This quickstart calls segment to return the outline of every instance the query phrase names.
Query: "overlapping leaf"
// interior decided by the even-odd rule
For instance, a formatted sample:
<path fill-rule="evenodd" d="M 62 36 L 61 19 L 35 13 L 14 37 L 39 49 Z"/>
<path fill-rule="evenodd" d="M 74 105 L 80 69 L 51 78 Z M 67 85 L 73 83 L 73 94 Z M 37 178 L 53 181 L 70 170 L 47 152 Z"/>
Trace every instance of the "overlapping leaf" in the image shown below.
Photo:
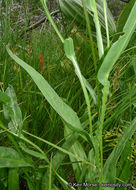
<path fill-rule="evenodd" d="M 104 85 L 106 77 L 107 79 L 109 75 L 111 70 L 123 51 L 127 46 L 132 35 L 136 27 L 136 3 L 135 3 L 125 25 L 123 29 L 123 35 L 112 45 L 107 54 L 98 72 L 98 74 L 97 76 L 100 83 Z"/>

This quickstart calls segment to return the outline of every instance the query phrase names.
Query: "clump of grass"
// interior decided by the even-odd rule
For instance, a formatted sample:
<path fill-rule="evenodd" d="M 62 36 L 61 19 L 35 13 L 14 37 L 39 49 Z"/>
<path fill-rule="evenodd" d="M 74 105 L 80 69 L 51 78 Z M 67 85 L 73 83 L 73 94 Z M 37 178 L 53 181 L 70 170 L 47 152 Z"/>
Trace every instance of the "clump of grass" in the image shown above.
<path fill-rule="evenodd" d="M 50 16 L 45 1 L 41 1 L 50 22 L 53 26 L 60 39 L 58 40 L 56 34 L 50 28 L 40 35 L 36 32 L 32 33 L 29 44 L 25 43 L 20 50 L 7 48 L 8 53 L 19 65 L 15 70 L 18 75 L 17 82 L 15 86 L 18 90 L 18 100 L 23 103 L 19 108 L 15 93 L 10 85 L 6 91 L 4 91 L 5 86 L 0 93 L 0 99 L 4 105 L 2 112 L 7 122 L 2 118 L 4 125 L 0 122 L 0 126 L 3 130 L 2 133 L 6 133 L 16 152 L 12 149 L 5 149 L 10 153 L 16 155 L 14 159 L 18 158 L 18 153 L 21 159 L 19 164 L 14 165 L 17 169 L 9 171 L 8 182 L 4 182 L 16 190 L 20 184 L 10 183 L 12 178 L 16 175 L 18 179 L 19 175 L 27 181 L 28 189 L 67 189 L 68 182 L 72 177 L 71 182 L 83 183 L 85 180 L 89 183 L 100 183 L 99 189 L 105 189 L 101 183 L 115 183 L 119 181 L 121 183 L 134 183 L 135 162 L 133 149 L 134 149 L 134 141 L 128 140 L 134 136 L 136 128 L 135 109 L 135 76 L 134 67 L 131 63 L 133 54 L 131 50 L 125 57 L 122 53 L 127 46 L 132 35 L 130 27 L 134 33 L 136 23 L 134 17 L 136 8 L 135 3 L 128 5 L 132 8 L 130 12 L 126 11 L 128 15 L 128 21 L 124 21 L 124 25 L 122 29 L 123 34 L 115 42 L 109 41 L 108 25 L 105 24 L 107 42 L 103 40 L 100 24 L 98 18 L 98 11 L 94 0 L 91 5 L 84 5 L 84 1 L 82 1 L 86 18 L 86 22 L 88 22 L 88 12 L 87 6 L 91 6 L 95 22 L 96 28 L 95 40 L 91 32 L 88 39 L 88 32 L 87 34 L 76 31 L 72 37 L 74 37 L 74 44 L 72 38 L 64 39 L 54 22 Z M 37 85 L 37 88 L 32 81 L 21 68 L 22 67 L 26 70 Z M 32 114 L 28 119 L 21 116 L 25 114 Z M 130 20 L 134 23 L 131 26 L 127 27 Z M 94 45 L 91 49 L 89 39 Z M 9 167 L 13 166 L 13 163 L 9 161 Z M 88 23 L 87 30 L 92 30 Z M 24 61 L 20 60 L 18 56 L 23 57 Z M 76 189 L 73 184 L 70 189 Z M 105 23 L 107 23 L 106 17 L 104 12 Z M 103 0 L 103 7 L 107 3 Z M 2 173 L 6 172 L 7 166 Z M 77 43 L 76 49 L 73 45 Z M 23 129 L 23 118 L 25 120 Z M 93 53 L 96 57 L 92 58 Z M 130 48 L 133 46 L 130 42 Z M 78 189 L 84 189 L 83 186 Z M 4 161 L 5 167 L 7 162 Z M 9 126 L 6 129 L 5 125 Z M 4 155 L 7 158 L 6 152 Z M 73 73 L 73 66 L 75 70 Z"/>

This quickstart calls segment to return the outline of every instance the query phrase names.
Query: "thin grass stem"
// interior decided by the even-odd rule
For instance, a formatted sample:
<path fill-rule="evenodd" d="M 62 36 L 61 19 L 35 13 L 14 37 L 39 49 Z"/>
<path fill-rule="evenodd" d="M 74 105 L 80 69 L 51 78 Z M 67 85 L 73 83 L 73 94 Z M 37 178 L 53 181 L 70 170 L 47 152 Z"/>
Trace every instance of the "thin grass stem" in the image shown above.
<path fill-rule="evenodd" d="M 86 24 L 88 31 L 90 42 L 91 48 L 93 59 L 94 64 L 95 72 L 97 71 L 97 66 L 96 57 L 94 45 L 92 33 L 92 31 L 89 19 L 88 13 L 85 5 L 84 0 L 82 0 L 82 3 L 85 17 L 86 21 Z"/>
<path fill-rule="evenodd" d="M 99 131 L 100 129 L 99 133 L 100 147 L 100 153 L 101 167 L 101 175 L 100 184 L 102 184 L 103 178 L 103 135 L 102 137 L 103 129 L 104 117 L 105 115 L 106 105 L 108 90 L 108 77 L 105 78 L 104 92 L 103 90 L 102 105 L 100 118 L 100 122 Z"/>
<path fill-rule="evenodd" d="M 42 4 L 48 19 L 52 25 L 57 34 L 62 42 L 63 43 L 64 43 L 64 39 L 58 29 L 50 14 L 47 7 L 46 2 L 46 0 L 41 0 L 41 2 Z"/>
<path fill-rule="evenodd" d="M 107 47 L 110 47 L 110 43 L 109 32 L 108 24 L 107 15 L 107 4 L 106 0 L 103 0 L 103 7 L 104 11 L 105 23 L 106 29 L 107 43 Z"/>
<path fill-rule="evenodd" d="M 104 53 L 104 50 L 102 37 L 100 25 L 97 11 L 96 0 L 92 0 L 93 7 L 94 11 L 93 10 L 94 14 L 94 18 L 97 34 L 97 42 L 99 53 L 99 58 L 101 58 Z"/>
<path fill-rule="evenodd" d="M 34 138 L 38 139 L 38 140 L 43 142 L 59 150 L 62 152 L 66 153 L 64 154 L 68 154 L 68 155 L 73 157 L 76 158 L 76 159 L 81 161 L 86 164 L 91 166 L 91 167 L 95 168 L 97 167 L 93 164 L 92 164 L 89 162 L 85 160 L 84 160 L 81 158 L 66 150 L 50 142 L 43 139 L 32 134 L 28 132 L 23 130 L 24 133 L 29 135 L 30 136 L 34 137 Z"/>

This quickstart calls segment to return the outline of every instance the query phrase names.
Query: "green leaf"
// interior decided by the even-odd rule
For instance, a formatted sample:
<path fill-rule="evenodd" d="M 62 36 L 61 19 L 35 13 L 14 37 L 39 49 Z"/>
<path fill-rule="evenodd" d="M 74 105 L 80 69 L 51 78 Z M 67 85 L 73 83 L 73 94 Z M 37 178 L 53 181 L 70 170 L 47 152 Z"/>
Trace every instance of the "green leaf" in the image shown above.
<path fill-rule="evenodd" d="M 10 56 L 21 66 L 27 71 L 34 81 L 38 87 L 39 89 L 45 97 L 46 99 L 58 114 L 68 123 L 76 129 L 81 129 L 81 124 L 77 115 L 67 104 L 65 104 L 53 89 L 43 77 L 42 75 L 41 75 L 34 69 L 19 58 L 11 52 L 11 51 L 7 46 L 7 50 Z"/>
<path fill-rule="evenodd" d="M 66 39 L 64 43 L 64 47 L 65 53 L 68 59 L 73 60 L 71 59 L 76 57 L 75 56 L 74 46 L 72 38 L 67 38 L 69 39 Z"/>
<path fill-rule="evenodd" d="M 19 156 L 18 152 L 17 152 L 13 149 L 12 148 L 4 147 L 1 146 L 0 149 L 0 168 L 8 168 L 23 167 L 33 167 L 32 165 L 28 163 Z"/>
<path fill-rule="evenodd" d="M 75 66 L 77 76 L 83 80 L 84 84 L 88 90 L 93 99 L 93 100 L 96 105 L 96 96 L 95 92 L 91 86 L 85 78 L 81 73 L 79 68 L 76 62 L 75 52 L 74 50 L 74 46 L 72 38 L 69 38 L 65 40 L 64 43 L 64 47 L 65 53 L 68 59 L 69 59 L 73 62 L 74 68 Z"/>
<path fill-rule="evenodd" d="M 118 174 L 118 178 L 121 180 L 127 182 L 125 183 L 129 183 L 129 181 L 131 177 L 131 159 L 130 161 L 131 157 L 131 152 L 132 154 L 131 150 L 131 148 L 132 150 L 131 145 L 129 141 L 127 141 L 126 145 L 123 151 L 120 159 L 118 165 L 117 173 L 120 173 Z M 118 171 L 119 169 L 119 172 Z"/>
<path fill-rule="evenodd" d="M 10 101 L 11 101 L 9 96 L 5 93 L 1 92 L 1 89 L 0 91 L 0 102 L 1 102 L 6 105 L 8 111 L 5 113 L 4 112 L 5 119 L 10 120 L 10 114 L 13 118 L 13 112 L 9 105 L 10 105 Z"/>
<path fill-rule="evenodd" d="M 127 4 L 126 5 L 122 11 L 118 19 L 117 24 L 117 33 L 123 32 L 122 31 L 124 26 L 129 16 L 129 14 L 130 14 L 135 2 L 135 0 L 132 0 Z"/>
<path fill-rule="evenodd" d="M 10 103 L 10 99 L 8 95 L 0 90 L 0 102 L 1 102 L 5 104 L 6 104 Z"/>
<path fill-rule="evenodd" d="M 92 141 L 93 145 L 94 145 L 92 134 L 92 120 L 90 106 L 90 102 L 88 94 L 86 87 L 85 78 L 84 79 L 81 73 L 80 69 L 76 60 L 75 54 L 74 51 L 74 46 L 72 38 L 67 38 L 69 39 L 64 40 L 64 48 L 66 56 L 71 60 L 75 69 L 76 74 L 78 77 L 80 81 L 80 82 L 84 95 L 87 106 L 88 115 L 89 119 L 90 129 L 90 136 L 85 132 L 87 131 L 79 131 L 86 137 L 87 137 L 90 142 Z M 90 138 L 91 136 L 91 141 L 89 140 Z"/>
<path fill-rule="evenodd" d="M 117 145 L 115 147 L 110 155 L 106 161 L 104 167 L 104 178 L 103 182 L 106 183 L 112 183 L 110 182 L 115 183 L 116 181 L 116 168 L 117 162 L 127 142 L 132 136 L 135 133 L 136 129 L 136 117 L 132 122 L 130 126 L 128 127 L 127 128 L 124 132 L 124 133 L 121 138 Z M 111 189 L 109 186 L 108 190 L 113 190 L 114 188 L 112 187 Z M 103 189 L 106 190 L 106 188 Z"/>
<path fill-rule="evenodd" d="M 25 179 L 26 179 L 29 190 L 35 190 L 35 183 L 34 185 L 30 182 L 29 178 L 25 177 Z"/>
<path fill-rule="evenodd" d="M 10 168 L 8 172 L 8 190 L 19 190 L 19 173 L 17 172 L 19 172 L 17 168 Z"/>
<path fill-rule="evenodd" d="M 2 180 L 7 178 L 8 173 L 8 169 L 6 168 L 0 168 L 0 182 L 1 184 Z"/>
<path fill-rule="evenodd" d="M 91 96 L 94 102 L 95 105 L 97 102 L 97 96 L 94 90 L 90 84 L 85 78 L 82 74 L 82 77 L 85 85 Z"/>
<path fill-rule="evenodd" d="M 63 161 L 64 157 L 65 159 L 65 154 L 63 152 L 57 151 L 53 158 L 52 159 L 52 163 L 54 170 L 58 171 L 56 170 L 58 170 L 60 166 Z M 67 139 L 66 139 L 62 146 L 63 149 L 68 150 L 71 148 L 71 147 L 76 141 L 79 135 L 75 133 L 74 133 Z M 43 176 L 42 183 L 42 190 L 48 190 L 48 184 L 49 180 L 48 182 L 49 176 L 49 170 L 47 170 Z M 55 179 L 54 176 L 52 179 L 52 184 Z"/>
<path fill-rule="evenodd" d="M 99 54 L 99 58 L 100 56 L 101 58 L 104 53 L 103 43 L 101 31 L 101 27 L 99 21 L 97 10 L 96 1 L 94 0 L 90 1 L 87 1 L 87 6 L 85 6 L 93 12 L 93 19 L 95 24 L 96 32 L 97 42 Z"/>
<path fill-rule="evenodd" d="M 26 147 L 23 143 L 19 143 L 20 146 L 23 151 L 30 155 L 41 159 L 45 159 L 45 157 L 40 153 L 32 150 Z"/>
<path fill-rule="evenodd" d="M 69 150 L 75 155 L 80 158 L 85 159 L 83 160 L 87 160 L 87 157 L 85 152 L 81 144 L 77 139 L 74 144 L 73 144 Z M 78 160 L 71 156 L 69 156 L 71 161 L 72 162 L 73 162 L 72 166 L 75 174 L 76 180 L 77 181 L 79 181 L 82 170 L 85 165 L 79 161 L 81 160 L 79 158 Z M 66 140 L 68 138 L 66 137 L 70 135 L 72 131 L 66 126 L 65 125 L 64 134 Z M 75 163 L 76 162 L 78 163 Z"/>
<path fill-rule="evenodd" d="M 8 104 L 8 108 L 6 103 L 6 105 L 3 105 L 4 115 L 6 119 L 11 120 L 9 123 L 8 127 L 14 132 L 21 131 L 23 123 L 22 116 L 22 114 L 19 106 L 18 105 L 16 95 L 14 89 L 10 84 L 9 86 L 6 90 L 5 92 L 8 96 L 10 98 L 10 102 Z M 12 111 L 12 114 L 10 114 L 9 110 L 9 106 Z"/>
<path fill-rule="evenodd" d="M 91 168 L 87 166 L 86 176 L 85 177 L 85 181 L 87 181 L 89 183 L 96 183 L 96 182 L 98 179 L 98 173 L 96 168 Z M 95 153 L 93 149 L 92 148 L 89 152 L 88 157 L 88 161 L 89 159 L 90 163 L 94 163 L 92 164 L 96 165 L 96 158 Z"/>
<path fill-rule="evenodd" d="M 81 26 L 86 24 L 84 15 L 83 14 L 83 6 L 81 0 L 59 0 L 59 4 L 61 9 L 64 14 L 65 15 L 70 19 L 74 20 L 76 23 L 77 24 Z M 105 21 L 103 7 L 102 2 L 97 0 L 96 2 L 100 24 L 102 28 L 102 30 L 105 36 Z M 108 23 L 110 34 L 111 34 L 115 33 L 116 29 L 116 25 L 115 24 L 114 19 L 108 7 L 107 8 L 107 13 Z M 93 19 L 92 7 L 90 5 L 90 0 L 86 0 L 85 2 L 89 16 L 91 28 L 95 33 L 95 29 Z"/>
<path fill-rule="evenodd" d="M 98 76 L 97 74 L 98 79 L 103 86 L 105 82 L 105 79 L 109 77 L 110 72 L 123 51 L 127 46 L 132 35 L 136 27 L 136 3 L 135 3 L 125 25 L 123 29 L 123 33 L 124 33 L 111 47 L 108 52 L 98 72 Z"/>

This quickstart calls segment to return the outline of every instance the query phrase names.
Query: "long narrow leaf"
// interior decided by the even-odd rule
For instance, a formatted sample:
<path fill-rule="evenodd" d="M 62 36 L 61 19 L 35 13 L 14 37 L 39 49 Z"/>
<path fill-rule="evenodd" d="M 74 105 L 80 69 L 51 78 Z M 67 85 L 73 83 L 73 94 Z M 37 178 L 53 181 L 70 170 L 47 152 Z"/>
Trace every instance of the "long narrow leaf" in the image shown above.
<path fill-rule="evenodd" d="M 88 2 L 87 7 L 90 8 L 91 11 L 92 9 L 94 21 L 96 30 L 97 42 L 99 53 L 99 57 L 103 57 L 102 56 L 104 52 L 103 41 L 102 39 L 101 28 L 98 15 L 97 10 L 96 1 L 95 0 L 89 1 Z"/>
<path fill-rule="evenodd" d="M 0 149 L 0 168 L 11 168 L 15 167 L 13 168 L 18 167 L 33 167 L 33 166 L 25 161 L 19 156 L 18 152 L 17 152 L 13 149 L 12 148 L 4 147 L 1 146 Z"/>
<path fill-rule="evenodd" d="M 68 123 L 76 129 L 81 129 L 81 124 L 77 115 L 67 104 L 65 104 L 53 89 L 43 77 L 43 76 L 39 74 L 36 70 L 27 64 L 19 58 L 14 54 L 11 51 L 7 46 L 7 50 L 10 56 L 21 66 L 27 71 L 34 81 L 38 87 L 39 89 L 45 97 L 46 99 L 58 114 Z"/>
<path fill-rule="evenodd" d="M 20 108 L 17 102 L 17 98 L 13 87 L 10 84 L 9 86 L 6 90 L 5 92 L 10 98 L 10 102 L 8 104 L 8 108 L 6 103 L 6 105 L 3 105 L 4 114 L 5 118 L 10 118 L 10 120 L 9 125 L 8 123 L 9 128 L 15 132 L 20 131 L 21 134 L 21 129 L 23 124 L 22 115 Z M 10 107 L 13 113 L 12 115 L 9 111 L 9 107 Z"/>
<path fill-rule="evenodd" d="M 83 15 L 83 8 L 81 0 L 59 0 L 60 7 L 63 13 L 69 18 L 73 20 L 74 18 L 76 22 L 76 23 L 80 24 L 85 25 L 85 19 Z M 97 0 L 96 2 L 98 13 L 99 20 L 103 31 L 105 31 L 105 25 L 104 14 L 102 2 Z M 115 24 L 114 19 L 109 9 L 107 7 L 107 14 L 109 30 L 110 34 L 111 34 L 115 33 L 116 29 L 116 25 Z M 91 7 L 87 5 L 90 3 L 90 0 L 86 0 L 85 2 L 89 16 L 90 22 L 92 28 L 94 32 L 95 30 L 93 19 L 93 15 Z"/>
<path fill-rule="evenodd" d="M 123 136 L 122 136 L 120 141 L 119 142 L 113 150 L 112 152 L 106 161 L 104 167 L 104 183 L 108 183 L 112 182 L 115 183 L 116 179 L 115 180 L 116 176 L 116 165 L 119 158 L 127 142 L 132 136 L 135 133 L 136 129 L 136 118 L 135 118 L 132 123 L 124 132 Z M 111 189 L 110 186 L 108 190 L 113 190 L 114 188 L 112 187 Z M 106 190 L 106 188 L 104 189 Z"/>
<path fill-rule="evenodd" d="M 98 74 L 97 76 L 100 83 L 104 85 L 104 83 L 107 76 L 107 79 L 109 75 L 111 70 L 112 70 L 113 66 L 116 62 L 125 48 L 126 48 L 133 33 L 136 27 L 136 3 L 135 3 L 130 14 L 128 19 L 125 25 L 123 30 L 124 34 L 118 39 L 118 41 L 113 44 L 106 56 L 98 72 Z"/>

